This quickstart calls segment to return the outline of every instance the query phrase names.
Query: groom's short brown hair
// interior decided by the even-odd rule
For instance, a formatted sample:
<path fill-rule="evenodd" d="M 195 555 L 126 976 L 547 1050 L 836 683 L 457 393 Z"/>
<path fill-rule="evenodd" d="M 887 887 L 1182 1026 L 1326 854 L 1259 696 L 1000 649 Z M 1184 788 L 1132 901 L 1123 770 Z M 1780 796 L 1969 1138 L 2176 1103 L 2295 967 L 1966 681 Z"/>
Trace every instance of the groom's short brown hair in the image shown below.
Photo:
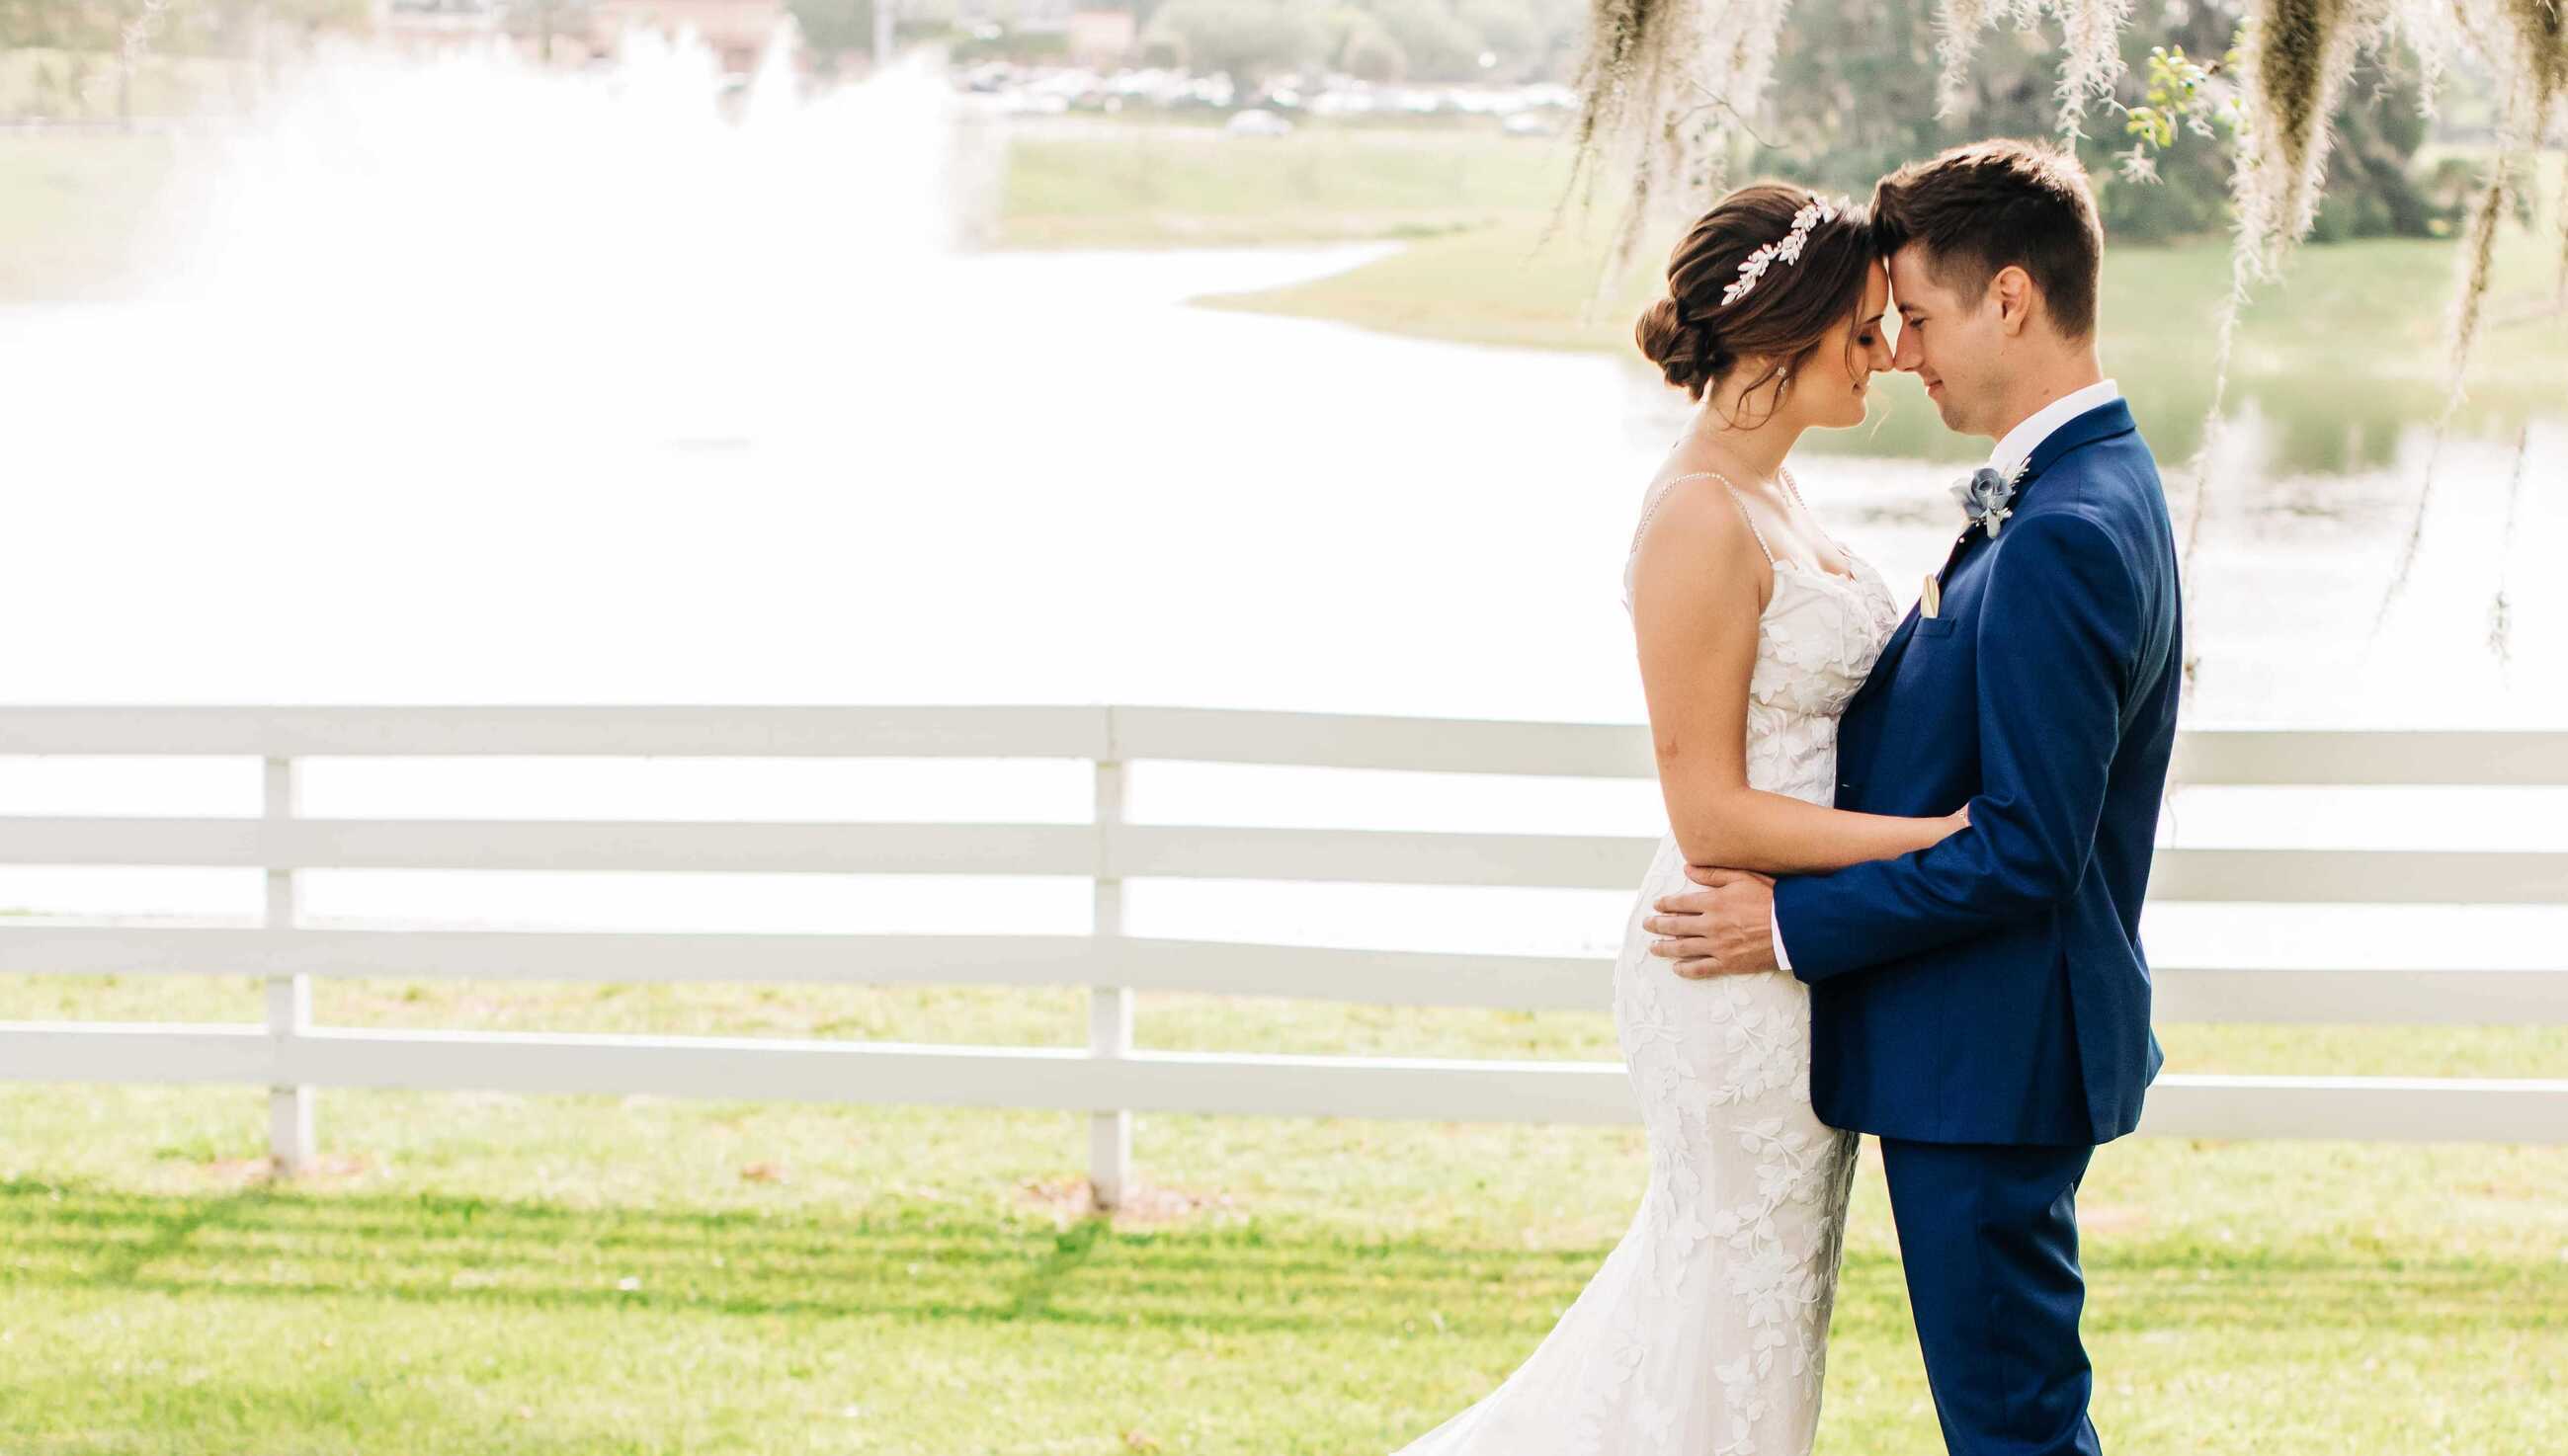
<path fill-rule="evenodd" d="M 1910 163 L 1878 181 L 1870 208 L 1875 247 L 1885 260 L 1906 242 L 1923 243 L 1929 272 L 1938 284 L 1975 297 L 2004 266 L 2022 266 L 2033 279 L 2057 328 L 2070 339 L 2086 339 L 2094 332 L 2102 230 L 2085 170 L 2073 155 L 2023 141 L 1993 140 L 1954 147 L 1926 160 Z"/>

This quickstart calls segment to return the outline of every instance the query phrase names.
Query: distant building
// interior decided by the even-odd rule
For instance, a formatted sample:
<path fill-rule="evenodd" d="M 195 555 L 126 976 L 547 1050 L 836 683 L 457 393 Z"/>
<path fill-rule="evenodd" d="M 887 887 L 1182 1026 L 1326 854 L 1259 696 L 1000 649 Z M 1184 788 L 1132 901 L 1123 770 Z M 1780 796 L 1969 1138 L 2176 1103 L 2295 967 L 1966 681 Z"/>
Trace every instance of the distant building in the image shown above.
<path fill-rule="evenodd" d="M 1077 10 L 1068 15 L 1068 56 L 1072 64 L 1099 70 L 1111 69 L 1131 54 L 1136 40 L 1136 17 L 1129 10 Z"/>

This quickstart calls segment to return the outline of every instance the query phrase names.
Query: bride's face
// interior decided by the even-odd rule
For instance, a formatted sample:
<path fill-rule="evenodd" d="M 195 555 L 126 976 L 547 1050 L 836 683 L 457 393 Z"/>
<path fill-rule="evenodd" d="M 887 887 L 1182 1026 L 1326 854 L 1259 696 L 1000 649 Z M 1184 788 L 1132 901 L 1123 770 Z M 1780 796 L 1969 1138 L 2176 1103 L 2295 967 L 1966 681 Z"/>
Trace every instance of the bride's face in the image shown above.
<path fill-rule="evenodd" d="M 1893 360 L 1885 323 L 1890 293 L 1889 274 L 1879 259 L 1869 266 L 1862 300 L 1853 314 L 1832 331 L 1803 369 L 1795 371 L 1795 381 L 1808 425 L 1825 428 L 1841 428 L 1863 423 L 1872 376 L 1892 370 Z"/>

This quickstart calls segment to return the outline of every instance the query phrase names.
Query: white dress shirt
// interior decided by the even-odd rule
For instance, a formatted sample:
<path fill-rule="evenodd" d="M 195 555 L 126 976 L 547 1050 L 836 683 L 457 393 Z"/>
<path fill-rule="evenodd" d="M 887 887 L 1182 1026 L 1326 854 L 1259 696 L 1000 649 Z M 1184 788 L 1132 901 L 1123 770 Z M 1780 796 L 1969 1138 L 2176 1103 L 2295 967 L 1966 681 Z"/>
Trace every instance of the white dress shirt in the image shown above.
<path fill-rule="evenodd" d="M 2038 448 L 2042 441 L 2074 418 L 2121 398 L 2115 381 L 2108 378 L 2066 395 L 2034 413 L 1999 440 L 1988 462 L 2003 475 L 2009 475 Z"/>
<path fill-rule="evenodd" d="M 2054 400 L 2009 431 L 1996 444 L 1988 464 L 2009 479 L 2049 436 L 2078 416 L 2121 398 L 2115 381 L 2108 378 Z M 1776 968 L 1787 973 L 1791 970 L 1779 928 L 1779 919 L 1769 908 L 1769 931 Z"/>

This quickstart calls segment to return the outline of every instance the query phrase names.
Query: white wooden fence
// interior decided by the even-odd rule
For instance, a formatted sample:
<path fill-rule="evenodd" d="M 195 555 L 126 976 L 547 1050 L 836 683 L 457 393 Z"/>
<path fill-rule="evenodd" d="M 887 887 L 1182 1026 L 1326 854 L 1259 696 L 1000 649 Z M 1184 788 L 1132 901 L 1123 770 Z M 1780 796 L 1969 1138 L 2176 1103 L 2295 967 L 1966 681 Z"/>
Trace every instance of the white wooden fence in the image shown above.
<path fill-rule="evenodd" d="M 1123 882 L 1148 876 L 1603 889 L 1636 889 L 1655 837 L 1142 825 L 1123 822 L 1124 764 L 1144 759 L 1617 778 L 1655 774 L 1646 727 L 1087 706 L 1011 707 L 0 708 L 0 754 L 245 755 L 265 760 L 262 818 L 0 817 L 0 864 L 257 866 L 267 875 L 264 926 L 0 925 L 0 973 L 260 976 L 269 988 L 265 1024 L 0 1023 L 0 1079 L 244 1084 L 272 1087 L 272 1149 L 288 1168 L 312 1157 L 314 1088 L 360 1087 L 770 1098 L 1061 1109 L 1092 1113 L 1092 1171 L 1102 1203 L 1118 1201 L 1130 1177 L 1129 1116 L 1135 1110 L 1472 1120 L 1622 1122 L 1637 1117 L 1620 1063 L 1234 1054 L 1134 1049 L 1133 993 L 1146 990 L 1524 1009 L 1604 1007 L 1607 963 L 1598 958 L 1399 952 L 1136 938 L 1123 933 Z M 1045 757 L 1094 763 L 1096 817 L 1086 824 L 310 819 L 297 816 L 297 766 L 306 757 L 503 755 Z M 297 926 L 296 874 L 305 867 L 1060 875 L 1094 880 L 1093 935 L 722 934 L 324 930 Z M 397 1031 L 312 1025 L 312 976 L 638 982 L 962 983 L 1091 987 L 1089 1046 L 1071 1049 L 750 1038 Z M 2151 1089 L 2143 1134 L 2568 1142 L 2568 1080 L 2167 1075 Z M 2161 1021 L 2525 1024 L 2568 1019 L 2568 952 L 2538 968 L 2155 965 Z M 2174 848 L 2159 852 L 2152 894 L 2166 901 L 2568 905 L 2568 853 Z M 2218 730 L 2185 735 L 2179 784 L 2568 785 L 2568 733 Z"/>

